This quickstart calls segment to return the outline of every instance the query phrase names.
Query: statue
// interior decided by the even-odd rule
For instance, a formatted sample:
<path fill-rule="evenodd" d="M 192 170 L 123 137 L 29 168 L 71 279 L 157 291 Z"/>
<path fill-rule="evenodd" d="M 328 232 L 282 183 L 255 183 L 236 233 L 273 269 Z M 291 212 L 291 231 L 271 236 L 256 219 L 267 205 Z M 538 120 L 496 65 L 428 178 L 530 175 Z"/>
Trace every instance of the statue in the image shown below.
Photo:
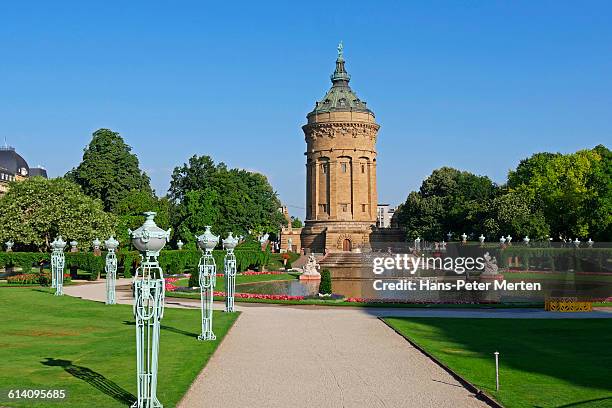
<path fill-rule="evenodd" d="M 320 266 L 318 264 L 314 255 L 310 254 L 306 263 L 303 268 L 302 267 L 303 272 L 300 276 L 300 280 L 320 280 L 321 276 L 319 272 Z"/>
<path fill-rule="evenodd" d="M 341 40 L 337 47 L 338 53 L 338 59 L 342 59 L 343 57 L 343 43 Z"/>
<path fill-rule="evenodd" d="M 497 275 L 498 269 L 498 267 L 497 262 L 495 257 L 491 257 L 487 251 L 483 256 L 485 260 L 484 270 L 482 274 L 485 275 Z"/>

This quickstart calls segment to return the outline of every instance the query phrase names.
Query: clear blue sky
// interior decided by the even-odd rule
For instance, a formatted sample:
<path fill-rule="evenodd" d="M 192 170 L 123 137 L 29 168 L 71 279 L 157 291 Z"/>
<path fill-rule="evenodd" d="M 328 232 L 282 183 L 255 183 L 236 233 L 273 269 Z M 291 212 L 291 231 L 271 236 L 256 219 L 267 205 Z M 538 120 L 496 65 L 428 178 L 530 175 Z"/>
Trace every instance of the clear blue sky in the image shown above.
<path fill-rule="evenodd" d="M 375 112 L 381 127 L 378 142 L 379 201 L 398 205 L 434 169 L 445 164 L 488 176 L 500 183 L 519 160 L 541 150 L 568 152 L 612 142 L 612 1 L 465 1 L 379 2 L 369 1 L 283 2 L 161 2 L 13 1 L 0 4 L 0 137 L 6 137 L 32 165 L 43 164 L 52 176 L 61 175 L 78 163 L 93 131 L 103 126 L 120 132 L 138 155 L 159 194 L 167 191 L 171 170 L 194 154 L 207 154 L 230 165 L 266 173 L 284 203 L 304 207 L 304 141 L 301 129 L 306 115 L 330 85 L 338 40 L 343 40 L 351 85 Z"/>

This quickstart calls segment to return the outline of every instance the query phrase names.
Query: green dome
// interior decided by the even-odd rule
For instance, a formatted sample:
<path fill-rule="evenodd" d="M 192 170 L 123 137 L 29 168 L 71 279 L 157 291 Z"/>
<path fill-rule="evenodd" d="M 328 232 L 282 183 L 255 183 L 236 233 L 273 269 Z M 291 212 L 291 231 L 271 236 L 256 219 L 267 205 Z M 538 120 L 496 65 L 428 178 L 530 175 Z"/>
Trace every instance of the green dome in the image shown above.
<path fill-rule="evenodd" d="M 345 68 L 345 62 L 342 53 L 342 43 L 338 48 L 338 57 L 336 61 L 336 68 L 334 72 L 331 76 L 332 86 L 323 98 L 316 103 L 314 110 L 307 115 L 308 116 L 319 113 L 323 113 L 343 111 L 347 111 L 366 112 L 374 115 L 372 111 L 367 108 L 365 101 L 360 100 L 356 94 L 349 86 L 350 76 Z"/>

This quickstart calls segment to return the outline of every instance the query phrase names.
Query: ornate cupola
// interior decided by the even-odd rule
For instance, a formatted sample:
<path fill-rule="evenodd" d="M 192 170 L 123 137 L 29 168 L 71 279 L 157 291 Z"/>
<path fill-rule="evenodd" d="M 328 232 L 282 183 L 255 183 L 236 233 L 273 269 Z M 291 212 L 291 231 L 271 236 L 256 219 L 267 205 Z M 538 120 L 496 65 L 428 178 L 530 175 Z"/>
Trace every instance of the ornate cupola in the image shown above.
<path fill-rule="evenodd" d="M 338 55 L 336 61 L 336 67 L 334 72 L 331 76 L 332 86 L 322 100 L 316 102 L 315 107 L 306 117 L 320 113 L 335 111 L 350 111 L 367 112 L 374 115 L 367 107 L 365 102 L 359 99 L 355 92 L 350 88 L 349 83 L 351 78 L 345 67 L 345 61 L 343 55 L 343 46 L 341 42 L 338 46 Z"/>

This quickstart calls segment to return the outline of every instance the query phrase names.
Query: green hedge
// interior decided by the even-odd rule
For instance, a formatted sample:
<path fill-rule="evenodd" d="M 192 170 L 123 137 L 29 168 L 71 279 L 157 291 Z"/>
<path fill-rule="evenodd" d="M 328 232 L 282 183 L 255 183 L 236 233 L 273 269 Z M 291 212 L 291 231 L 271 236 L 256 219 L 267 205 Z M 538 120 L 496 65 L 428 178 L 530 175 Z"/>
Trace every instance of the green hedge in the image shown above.
<path fill-rule="evenodd" d="M 160 265 L 166 273 L 172 274 L 196 271 L 202 252 L 195 250 L 168 250 L 162 252 L 159 259 Z M 33 267 L 38 267 L 42 263 L 50 263 L 51 253 L 5 252 L 0 252 L 0 268 L 9 267 L 21 267 L 24 274 L 31 272 Z M 66 254 L 66 268 L 74 267 L 91 273 L 94 280 L 104 271 L 105 261 L 105 253 L 98 257 L 89 252 L 68 253 Z M 238 271 L 243 271 L 250 267 L 261 268 L 270 261 L 270 252 L 253 249 L 241 249 L 240 247 L 235 250 Z M 123 271 L 124 277 L 131 277 L 140 261 L 140 254 L 135 251 L 119 251 L 117 255 L 119 268 Z M 222 271 L 225 251 L 215 249 L 213 253 L 218 269 Z"/>
<path fill-rule="evenodd" d="M 533 248 L 522 246 L 512 246 L 498 251 L 498 256 L 499 264 L 503 267 L 508 267 L 508 258 L 518 257 L 521 268 L 527 270 L 540 270 L 563 271 L 572 270 L 576 272 L 612 272 L 612 248 Z"/>

